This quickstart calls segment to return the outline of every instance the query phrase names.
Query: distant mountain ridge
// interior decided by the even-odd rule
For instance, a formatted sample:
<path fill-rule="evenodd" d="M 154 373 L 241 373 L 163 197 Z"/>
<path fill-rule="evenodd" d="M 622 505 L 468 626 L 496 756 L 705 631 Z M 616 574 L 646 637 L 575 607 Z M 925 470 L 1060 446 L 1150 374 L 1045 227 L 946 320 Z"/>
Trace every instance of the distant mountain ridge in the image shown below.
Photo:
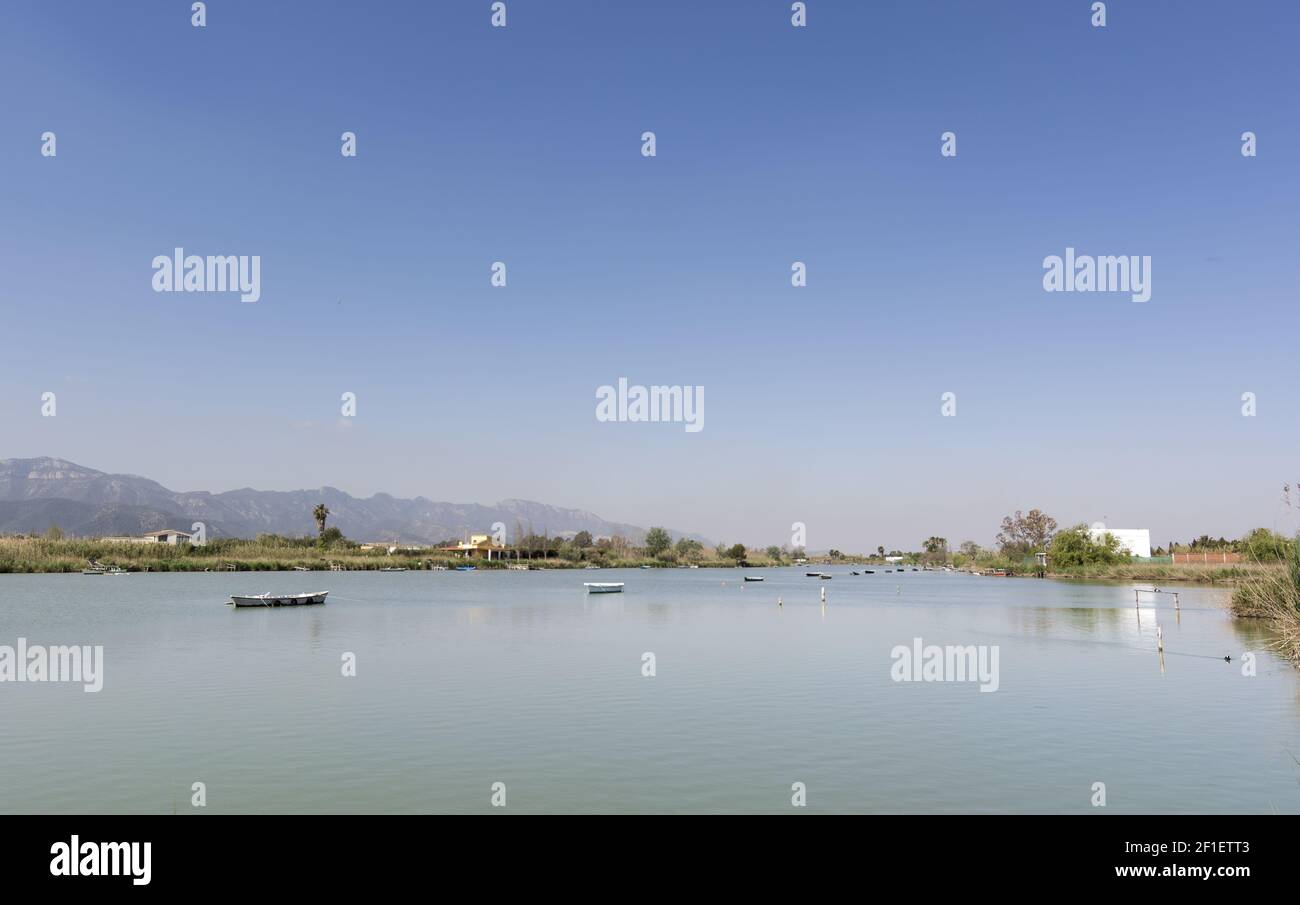
<path fill-rule="evenodd" d="M 321 502 L 331 510 L 329 522 L 354 540 L 431 543 L 471 533 L 489 533 L 494 522 L 505 523 L 508 538 L 519 530 L 558 535 L 589 531 L 594 537 L 620 535 L 638 543 L 644 538 L 645 528 L 606 520 L 592 513 L 524 500 L 503 500 L 492 506 L 438 502 L 422 497 L 402 499 L 381 493 L 361 500 L 333 487 L 290 491 L 262 491 L 246 488 L 221 493 L 173 491 L 140 476 L 104 473 L 59 458 L 0 459 L 0 533 L 42 533 L 55 524 L 68 536 L 134 535 L 164 528 L 188 530 L 195 521 L 205 523 L 209 537 L 252 537 L 264 533 L 301 536 L 317 532 L 311 510 Z M 709 544 L 706 538 L 670 530 L 674 537 L 688 536 Z"/>

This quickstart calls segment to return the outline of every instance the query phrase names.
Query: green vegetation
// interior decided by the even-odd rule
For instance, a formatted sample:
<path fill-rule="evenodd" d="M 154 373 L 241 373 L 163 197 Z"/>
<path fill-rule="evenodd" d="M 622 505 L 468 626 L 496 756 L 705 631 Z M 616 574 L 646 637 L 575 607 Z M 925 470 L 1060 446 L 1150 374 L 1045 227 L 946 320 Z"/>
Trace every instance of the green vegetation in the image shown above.
<path fill-rule="evenodd" d="M 1292 661 L 1300 661 L 1300 537 L 1287 543 L 1279 554 L 1283 567 L 1271 569 L 1254 576 L 1234 590 L 1232 605 L 1233 613 L 1241 617 L 1266 619 L 1278 633 L 1277 648 Z M 1252 537 L 1259 532 L 1252 532 Z"/>
<path fill-rule="evenodd" d="M 1003 518 L 996 552 L 965 540 L 953 554 L 946 538 L 934 534 L 922 541 L 918 552 L 889 551 L 900 566 L 952 567 L 963 570 L 1098 580 L 1247 582 L 1240 594 L 1242 610 L 1262 609 L 1261 601 L 1287 598 L 1300 584 L 1296 542 L 1262 527 L 1238 541 L 1200 537 L 1187 546 L 1194 549 L 1229 549 L 1243 553 L 1243 564 L 1165 563 L 1133 560 L 1110 533 L 1095 541 L 1086 525 L 1077 525 L 1058 532 L 1056 520 L 1037 509 Z M 326 526 L 331 511 L 321 502 L 311 512 L 319 533 L 316 538 L 262 534 L 255 540 L 215 539 L 202 546 L 69 539 L 53 524 L 43 536 L 0 538 L 0 572 L 79 572 L 92 562 L 139 571 L 200 571 L 239 570 L 429 568 L 463 565 L 468 561 L 443 548 L 457 544 L 454 538 L 428 547 L 395 549 L 397 545 L 360 545 L 346 538 L 337 526 Z M 699 541 L 682 537 L 674 543 L 667 529 L 651 527 L 640 546 L 618 535 L 596 539 L 586 530 L 569 538 L 539 534 L 516 523 L 512 542 L 499 549 L 500 558 L 467 560 L 483 569 L 525 566 L 530 568 L 619 567 L 780 567 L 805 558 L 811 563 L 887 565 L 885 547 L 878 546 L 874 554 L 854 555 L 831 549 L 824 555 L 810 557 L 801 546 L 788 551 L 775 545 L 750 551 L 742 544 L 719 544 L 710 552 Z M 1288 562 L 1288 584 L 1280 583 L 1279 561 Z M 1036 555 L 1044 551 L 1048 558 L 1046 573 Z"/>
<path fill-rule="evenodd" d="M 323 544 L 327 542 L 325 537 L 326 529 L 326 522 L 331 511 L 326 507 L 324 503 L 320 503 L 313 509 L 313 517 L 317 524 L 318 528 L 318 534 Z M 342 538 L 342 531 L 338 531 L 337 537 Z"/>
<path fill-rule="evenodd" d="M 669 549 L 672 544 L 671 536 L 667 530 L 661 527 L 652 527 L 647 532 L 644 543 L 645 552 L 652 558 L 656 558 Z"/>
<path fill-rule="evenodd" d="M 1008 557 L 1030 555 L 1044 550 L 1051 541 L 1057 528 L 1056 520 L 1037 509 L 1033 509 L 1026 515 L 1017 510 L 1013 516 L 1004 517 L 997 539 L 1002 553 Z"/>
<path fill-rule="evenodd" d="M 1068 570 L 1074 568 L 1101 565 L 1113 565 L 1132 562 L 1132 557 L 1120 544 L 1117 538 L 1108 532 L 1094 541 L 1086 525 L 1080 524 L 1055 534 L 1047 551 L 1049 561 L 1054 570 Z"/>
<path fill-rule="evenodd" d="M 1245 559 L 1256 562 L 1294 562 L 1295 541 L 1265 528 L 1258 528 L 1239 541 L 1233 542 L 1233 548 L 1242 553 Z"/>

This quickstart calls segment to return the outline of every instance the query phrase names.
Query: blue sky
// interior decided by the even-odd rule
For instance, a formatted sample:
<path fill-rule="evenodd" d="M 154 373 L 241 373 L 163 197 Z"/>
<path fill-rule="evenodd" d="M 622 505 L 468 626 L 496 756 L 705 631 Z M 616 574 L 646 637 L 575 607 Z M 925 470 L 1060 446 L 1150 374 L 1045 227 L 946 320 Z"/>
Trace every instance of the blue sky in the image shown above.
<path fill-rule="evenodd" d="M 1300 479 L 1295 378 L 1300 200 L 1299 9 L 1292 3 L 1109 2 L 1107 28 L 1089 27 L 1089 2 L 810 2 L 808 28 L 791 28 L 788 1 L 620 3 L 508 0 L 508 28 L 490 28 L 488 0 L 379 4 L 211 1 L 206 29 L 191 28 L 188 3 L 13 2 L 0 26 L 0 314 L 0 457 L 47 455 L 154 478 L 175 489 L 339 487 L 346 491 L 486 502 L 517 496 L 754 544 L 787 541 L 792 521 L 807 523 L 810 547 L 916 547 L 928 534 L 990 542 L 1003 514 L 1039 506 L 1060 519 L 1152 528 L 1154 540 L 1300 526 L 1279 507 L 1281 483 Z M 260 254 L 263 298 L 151 291 L 151 260 L 179 245 L 194 254 Z M 1153 298 L 1137 305 L 1125 294 L 1043 292 L 1041 260 L 1070 246 L 1082 253 L 1152 256 Z M 622 376 L 634 383 L 705 386 L 705 428 L 596 421 L 595 389 Z M 341 393 L 357 393 L 358 417 L 340 424 Z M 491 262 L 507 262 L 509 287 L 489 287 Z M 958 157 L 940 157 L 940 133 L 957 133 Z M 358 134 L 358 157 L 340 156 L 340 133 Z M 58 416 L 41 418 L 40 394 L 57 392 Z M 808 263 L 808 286 L 789 285 L 794 260 Z M 57 133 L 58 157 L 39 155 L 43 131 Z M 658 156 L 640 156 L 642 131 L 657 133 Z M 1244 130 L 1258 134 L 1258 157 L 1240 155 Z M 1241 393 L 1257 394 L 1258 416 L 1241 417 Z M 957 417 L 940 416 L 942 393 L 957 394 Z"/>

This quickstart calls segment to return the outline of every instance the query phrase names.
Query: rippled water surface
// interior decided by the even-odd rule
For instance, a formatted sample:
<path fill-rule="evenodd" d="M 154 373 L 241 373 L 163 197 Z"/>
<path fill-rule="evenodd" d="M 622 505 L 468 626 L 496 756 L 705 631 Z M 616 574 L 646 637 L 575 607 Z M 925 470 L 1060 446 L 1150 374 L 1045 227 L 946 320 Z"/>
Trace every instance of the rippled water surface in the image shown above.
<path fill-rule="evenodd" d="M 1262 627 L 1228 617 L 1225 591 L 1182 587 L 1178 612 L 1167 595 L 1134 606 L 1133 585 L 1090 585 L 919 572 L 806 579 L 801 570 L 765 570 L 763 583 L 742 583 L 736 570 L 70 575 L 0 575 L 0 644 L 103 644 L 105 688 L 97 694 L 69 684 L 0 683 L 0 812 L 190 812 L 191 783 L 206 783 L 208 812 L 487 812 L 493 782 L 505 783 L 508 812 L 788 812 L 794 783 L 805 783 L 810 812 L 1091 812 L 1092 785 L 1104 781 L 1108 812 L 1300 812 L 1300 688 L 1295 670 L 1264 652 Z M 893 682 L 891 649 L 923 644 L 997 646 L 998 691 L 983 694 L 975 682 Z M 225 606 L 230 594 L 327 590 L 326 606 L 251 611 Z M 582 581 L 626 581 L 625 594 L 587 596 Z M 1242 654 L 1260 650 L 1254 677 L 1242 676 Z M 356 677 L 341 675 L 346 653 L 355 654 Z M 641 675 L 646 652 L 654 653 L 655 676 Z M 1156 654 L 1156 623 L 1162 627 L 1167 653 Z"/>

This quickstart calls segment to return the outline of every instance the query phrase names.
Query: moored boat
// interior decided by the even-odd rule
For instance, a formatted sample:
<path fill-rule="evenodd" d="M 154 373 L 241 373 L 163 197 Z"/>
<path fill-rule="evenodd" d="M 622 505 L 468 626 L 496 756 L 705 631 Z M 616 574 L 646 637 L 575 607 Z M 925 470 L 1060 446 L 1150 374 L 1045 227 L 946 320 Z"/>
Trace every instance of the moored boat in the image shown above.
<path fill-rule="evenodd" d="M 743 580 L 746 582 L 761 582 L 765 580 L 763 576 L 745 576 Z"/>
<path fill-rule="evenodd" d="M 624 589 L 624 582 L 584 582 L 584 586 L 589 593 L 621 593 Z"/>
<path fill-rule="evenodd" d="M 230 602 L 237 607 L 270 607 L 304 605 L 325 604 L 328 591 L 324 592 L 277 595 L 267 593 L 249 596 L 243 595 L 232 595 Z"/>

